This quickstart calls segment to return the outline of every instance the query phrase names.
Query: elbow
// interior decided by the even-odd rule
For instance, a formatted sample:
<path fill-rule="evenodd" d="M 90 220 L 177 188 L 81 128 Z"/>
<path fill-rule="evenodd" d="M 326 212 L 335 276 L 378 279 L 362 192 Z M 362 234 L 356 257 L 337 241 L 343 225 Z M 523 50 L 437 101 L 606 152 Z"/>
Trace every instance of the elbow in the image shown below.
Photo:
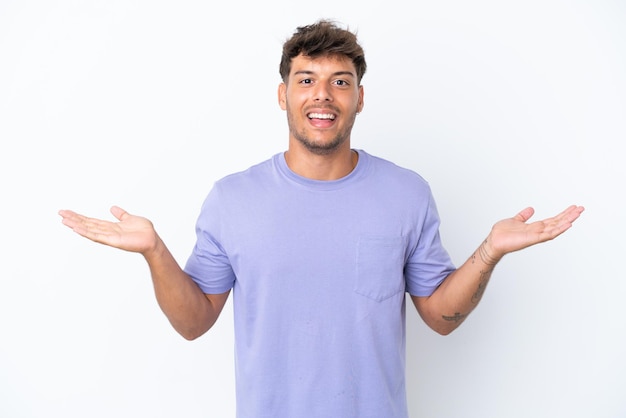
<path fill-rule="evenodd" d="M 177 330 L 177 331 L 185 340 L 189 341 L 193 341 L 199 338 L 205 334 L 208 330 L 209 329 L 204 329 L 206 330 Z"/>
<path fill-rule="evenodd" d="M 438 327 L 431 327 L 436 333 L 442 336 L 447 336 L 451 334 L 458 327 L 440 326 Z"/>
<path fill-rule="evenodd" d="M 459 327 L 462 321 L 451 321 L 446 319 L 447 317 L 442 315 L 440 319 L 428 318 L 423 316 L 424 321 L 427 326 L 433 331 L 442 336 L 448 336 Z"/>
<path fill-rule="evenodd" d="M 185 340 L 189 341 L 193 341 L 200 337 L 200 336 L 204 334 L 200 333 L 184 332 L 178 331 L 178 332 Z"/>
<path fill-rule="evenodd" d="M 460 316 L 457 314 L 453 317 L 442 315 L 440 320 L 427 321 L 427 325 L 438 334 L 442 336 L 448 336 L 454 331 L 464 322 L 465 316 Z"/>
<path fill-rule="evenodd" d="M 188 341 L 192 341 L 197 339 L 206 333 L 210 327 L 187 326 L 183 326 L 172 323 L 172 325 L 177 332 L 181 336 Z"/>
<path fill-rule="evenodd" d="M 469 314 L 464 314 L 457 312 L 452 315 L 441 315 L 439 319 L 429 324 L 432 329 L 439 334 L 443 336 L 449 335 L 459 327 L 465 320 Z"/>
<path fill-rule="evenodd" d="M 432 301 L 432 297 L 425 297 L 411 296 L 418 313 L 425 324 L 429 328 L 438 334 L 444 336 L 449 335 L 459 324 L 462 318 L 457 314 L 451 317 L 446 317 L 437 307 L 433 307 Z"/>

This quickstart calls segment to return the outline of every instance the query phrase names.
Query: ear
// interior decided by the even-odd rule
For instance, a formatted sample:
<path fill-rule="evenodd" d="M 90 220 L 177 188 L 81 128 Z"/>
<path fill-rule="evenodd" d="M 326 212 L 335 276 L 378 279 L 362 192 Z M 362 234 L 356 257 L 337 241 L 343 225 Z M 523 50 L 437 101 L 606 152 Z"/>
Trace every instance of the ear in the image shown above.
<path fill-rule="evenodd" d="M 278 98 L 279 106 L 280 106 L 282 110 L 286 110 L 286 91 L 287 87 L 285 83 L 284 82 L 279 84 L 278 89 Z"/>
<path fill-rule="evenodd" d="M 364 106 L 364 91 L 363 86 L 359 86 L 359 95 L 357 107 L 357 113 L 360 113 L 362 110 Z"/>

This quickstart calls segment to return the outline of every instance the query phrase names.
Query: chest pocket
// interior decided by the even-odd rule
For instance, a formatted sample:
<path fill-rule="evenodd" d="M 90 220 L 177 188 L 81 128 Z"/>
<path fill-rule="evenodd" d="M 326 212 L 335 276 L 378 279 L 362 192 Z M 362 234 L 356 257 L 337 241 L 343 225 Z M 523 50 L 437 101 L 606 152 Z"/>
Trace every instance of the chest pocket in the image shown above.
<path fill-rule="evenodd" d="M 405 286 L 403 273 L 404 267 L 405 241 L 404 237 L 363 237 L 358 241 L 357 254 L 357 268 L 355 292 L 361 295 L 377 301 L 382 301 L 400 292 L 405 290 Z"/>

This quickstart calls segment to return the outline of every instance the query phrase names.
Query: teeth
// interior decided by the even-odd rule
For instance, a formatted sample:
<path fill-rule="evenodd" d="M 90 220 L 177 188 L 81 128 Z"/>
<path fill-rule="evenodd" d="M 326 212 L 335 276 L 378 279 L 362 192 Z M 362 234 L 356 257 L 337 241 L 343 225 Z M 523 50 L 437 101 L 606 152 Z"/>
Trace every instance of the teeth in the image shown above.
<path fill-rule="evenodd" d="M 307 116 L 312 119 L 314 118 L 317 119 L 328 119 L 333 120 L 335 119 L 335 115 L 331 114 L 313 113 L 311 113 Z"/>

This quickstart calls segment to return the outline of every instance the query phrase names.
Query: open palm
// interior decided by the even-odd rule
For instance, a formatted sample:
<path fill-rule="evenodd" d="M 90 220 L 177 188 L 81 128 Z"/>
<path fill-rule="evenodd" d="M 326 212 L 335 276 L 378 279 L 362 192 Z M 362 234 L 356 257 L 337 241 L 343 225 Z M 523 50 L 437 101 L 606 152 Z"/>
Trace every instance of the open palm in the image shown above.
<path fill-rule="evenodd" d="M 63 224 L 67 226 L 80 235 L 93 241 L 113 247 L 133 252 L 143 253 L 153 248 L 158 239 L 157 234 L 151 221 L 143 217 L 132 215 L 117 206 L 113 206 L 110 211 L 120 222 L 114 222 L 87 217 L 69 210 L 63 210 L 59 211 Z"/>
<path fill-rule="evenodd" d="M 523 210 L 512 218 L 505 219 L 498 222 L 493 226 L 490 236 L 490 244 L 495 254 L 500 255 L 520 250 L 535 244 L 551 240 L 555 238 L 570 228 L 572 224 L 580 215 L 584 211 L 584 207 L 572 205 L 556 216 L 539 221 L 529 223 L 525 223 L 530 219 L 534 213 L 534 209 L 530 207 Z"/>

